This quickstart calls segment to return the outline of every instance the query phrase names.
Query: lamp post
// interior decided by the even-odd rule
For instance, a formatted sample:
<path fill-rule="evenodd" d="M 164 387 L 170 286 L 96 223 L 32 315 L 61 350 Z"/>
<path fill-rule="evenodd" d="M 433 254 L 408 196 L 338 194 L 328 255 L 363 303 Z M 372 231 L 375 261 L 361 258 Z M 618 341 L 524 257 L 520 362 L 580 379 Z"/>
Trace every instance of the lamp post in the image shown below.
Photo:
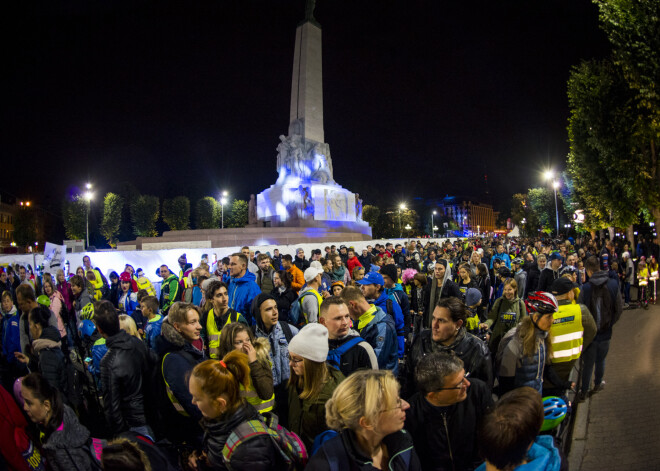
<path fill-rule="evenodd" d="M 407 229 L 408 235 L 408 240 L 410 240 L 410 232 L 412 228 L 409 223 L 405 227 L 406 231 Z"/>
<path fill-rule="evenodd" d="M 402 229 L 403 231 L 401 216 L 401 212 L 406 209 L 406 205 L 402 203 L 402 204 L 399 205 L 399 218 L 400 234 L 400 238 L 402 238 Z"/>
<path fill-rule="evenodd" d="M 439 230 L 438 229 L 438 228 L 437 226 L 433 226 L 432 230 L 433 229 L 434 236 L 433 236 L 435 239 L 435 231 Z"/>
<path fill-rule="evenodd" d="M 91 191 L 92 185 L 91 183 L 86 183 L 86 190 L 87 190 L 84 194 L 84 198 L 87 202 L 86 207 L 86 250 L 89 246 L 89 216 L 91 201 L 93 194 Z"/>
<path fill-rule="evenodd" d="M 434 217 L 437 213 L 437 211 L 433 210 L 431 216 L 432 222 L 431 227 L 432 225 L 432 238 L 435 238 L 435 232 Z"/>
<path fill-rule="evenodd" d="M 221 207 L 221 228 L 224 229 L 224 205 L 227 204 L 227 199 L 228 193 L 227 191 L 223 191 L 220 199 Z"/>
<path fill-rule="evenodd" d="M 546 180 L 552 180 L 552 186 L 554 191 L 554 195 L 556 215 L 556 227 L 557 231 L 556 235 L 559 236 L 559 223 L 558 214 L 557 193 L 557 189 L 560 185 L 559 181 L 555 177 L 555 173 L 551 170 L 547 170 L 544 175 Z"/>

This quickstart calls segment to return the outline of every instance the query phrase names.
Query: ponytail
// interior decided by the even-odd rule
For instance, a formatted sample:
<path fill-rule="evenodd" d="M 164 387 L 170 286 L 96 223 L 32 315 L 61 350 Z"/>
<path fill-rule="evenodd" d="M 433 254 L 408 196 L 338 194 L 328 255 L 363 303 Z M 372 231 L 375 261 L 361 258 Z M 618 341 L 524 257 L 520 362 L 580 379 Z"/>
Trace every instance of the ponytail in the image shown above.
<path fill-rule="evenodd" d="M 222 360 L 207 360 L 195 366 L 190 375 L 197 379 L 203 392 L 211 397 L 216 398 L 222 396 L 226 398 L 230 411 L 235 410 L 242 402 L 240 394 L 240 385 L 243 385 L 246 389 L 249 385 L 250 379 L 250 370 L 248 362 L 248 358 L 246 354 L 237 350 L 229 352 Z"/>

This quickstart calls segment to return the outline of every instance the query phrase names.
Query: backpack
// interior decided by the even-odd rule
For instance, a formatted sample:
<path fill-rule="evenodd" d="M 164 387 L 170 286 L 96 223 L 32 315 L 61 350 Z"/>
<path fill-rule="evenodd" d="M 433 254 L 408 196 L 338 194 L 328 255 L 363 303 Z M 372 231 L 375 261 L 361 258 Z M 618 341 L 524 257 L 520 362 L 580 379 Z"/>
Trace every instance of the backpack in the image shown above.
<path fill-rule="evenodd" d="M 293 333 L 290 326 L 288 322 L 283 321 L 279 321 L 280 326 L 284 334 L 287 344 L 290 343 L 291 340 L 293 336 Z"/>
<path fill-rule="evenodd" d="M 320 433 L 315 437 L 314 442 L 312 447 L 311 456 L 315 455 L 318 450 L 328 441 L 338 435 L 337 431 L 331 429 Z"/>
<path fill-rule="evenodd" d="M 341 358 L 346 352 L 359 343 L 365 340 L 360 336 L 355 336 L 342 344 L 341 346 L 328 352 L 327 361 L 333 366 L 337 369 L 340 369 L 341 362 Z"/>
<path fill-rule="evenodd" d="M 295 326 L 299 328 L 303 327 L 307 322 L 304 316 L 302 309 L 302 301 L 305 296 L 312 294 L 310 291 L 306 291 L 292 304 L 289 313 L 289 322 Z"/>
<path fill-rule="evenodd" d="M 611 295 L 606 283 L 599 285 L 592 285 L 592 289 L 589 306 L 589 309 L 593 316 L 599 333 L 612 327 L 618 319 L 613 319 L 612 313 L 613 309 Z"/>
<path fill-rule="evenodd" d="M 277 415 L 270 413 L 263 413 L 258 418 L 243 422 L 232 431 L 227 439 L 222 451 L 223 457 L 227 468 L 231 470 L 230 462 L 233 454 L 236 450 L 242 444 L 257 436 L 264 435 L 268 435 L 279 452 L 280 457 L 288 470 L 302 471 L 307 463 L 309 457 L 304 444 L 298 435 L 290 431 L 279 425 Z"/>

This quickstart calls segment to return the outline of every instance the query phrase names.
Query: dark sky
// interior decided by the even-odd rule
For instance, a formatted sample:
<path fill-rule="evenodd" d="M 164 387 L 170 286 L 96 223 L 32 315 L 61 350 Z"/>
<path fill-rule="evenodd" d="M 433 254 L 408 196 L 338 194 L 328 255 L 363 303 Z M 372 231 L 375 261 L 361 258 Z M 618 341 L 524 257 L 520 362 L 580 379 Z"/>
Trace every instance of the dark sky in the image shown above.
<path fill-rule="evenodd" d="M 99 194 L 116 189 L 123 180 L 133 182 L 143 192 L 163 197 L 216 195 L 221 188 L 244 200 L 274 183 L 277 137 L 287 133 L 295 26 L 303 18 L 304 0 L 230 1 L 85 1 L 15 2 L 1 20 L 3 33 L 2 102 L 0 109 L 4 191 L 55 208 L 70 188 L 90 180 Z M 566 83 L 571 65 L 609 53 L 605 35 L 599 30 L 596 7 L 586 0 L 440 2 L 317 0 L 316 17 L 323 27 L 325 137 L 331 148 L 336 181 L 363 196 L 366 204 L 388 205 L 418 197 L 431 198 L 452 194 L 481 195 L 486 171 L 494 204 L 509 200 L 511 194 L 539 184 L 538 172 L 547 165 L 563 166 L 568 148 Z"/>

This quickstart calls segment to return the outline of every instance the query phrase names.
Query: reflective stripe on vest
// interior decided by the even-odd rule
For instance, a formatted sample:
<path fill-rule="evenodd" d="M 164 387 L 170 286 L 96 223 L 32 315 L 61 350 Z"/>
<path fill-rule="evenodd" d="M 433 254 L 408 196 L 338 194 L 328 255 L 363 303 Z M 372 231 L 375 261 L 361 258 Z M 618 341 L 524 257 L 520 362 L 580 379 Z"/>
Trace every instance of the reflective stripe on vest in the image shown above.
<path fill-rule="evenodd" d="M 139 289 L 143 289 L 147 290 L 148 294 L 151 296 L 155 296 L 156 294 L 155 290 L 152 284 L 149 279 L 145 277 L 141 277 L 136 280 L 137 285 Z"/>
<path fill-rule="evenodd" d="M 173 393 L 165 377 L 164 370 L 164 363 L 165 359 L 170 353 L 164 355 L 161 366 L 161 371 L 165 385 L 167 394 L 176 411 L 180 414 L 186 417 L 189 417 L 189 414 L 185 410 Z"/>
<path fill-rule="evenodd" d="M 579 358 L 582 351 L 583 343 L 583 329 L 581 315 L 581 307 L 577 304 L 559 305 L 559 310 L 553 315 L 553 323 L 551 328 L 553 353 L 552 362 L 556 363 L 573 361 Z"/>
<path fill-rule="evenodd" d="M 262 400 L 258 395 L 253 385 L 251 379 L 250 381 L 249 387 L 246 389 L 241 383 L 239 388 L 240 390 L 240 396 L 246 399 L 259 413 L 263 413 L 272 411 L 275 402 L 275 398 L 274 393 L 270 398 L 266 400 Z"/>
<path fill-rule="evenodd" d="M 208 339 L 209 357 L 212 359 L 218 359 L 220 355 L 219 351 L 221 330 L 218 329 L 216 323 L 213 309 L 211 309 L 208 314 L 206 325 Z M 238 322 L 238 313 L 235 319 L 231 320 L 233 316 L 229 315 L 223 327 L 233 322 Z"/>
<path fill-rule="evenodd" d="M 302 299 L 307 293 L 311 293 L 316 296 L 318 303 L 317 320 L 318 322 L 318 316 L 320 316 L 320 307 L 323 301 L 323 297 L 315 290 L 314 289 L 310 289 L 306 291 L 305 291 L 301 297 L 299 301 L 301 304 L 301 310 L 303 313 L 304 318 L 306 323 L 309 323 L 308 317 L 307 313 L 304 312 L 302 303 L 303 299 Z"/>

